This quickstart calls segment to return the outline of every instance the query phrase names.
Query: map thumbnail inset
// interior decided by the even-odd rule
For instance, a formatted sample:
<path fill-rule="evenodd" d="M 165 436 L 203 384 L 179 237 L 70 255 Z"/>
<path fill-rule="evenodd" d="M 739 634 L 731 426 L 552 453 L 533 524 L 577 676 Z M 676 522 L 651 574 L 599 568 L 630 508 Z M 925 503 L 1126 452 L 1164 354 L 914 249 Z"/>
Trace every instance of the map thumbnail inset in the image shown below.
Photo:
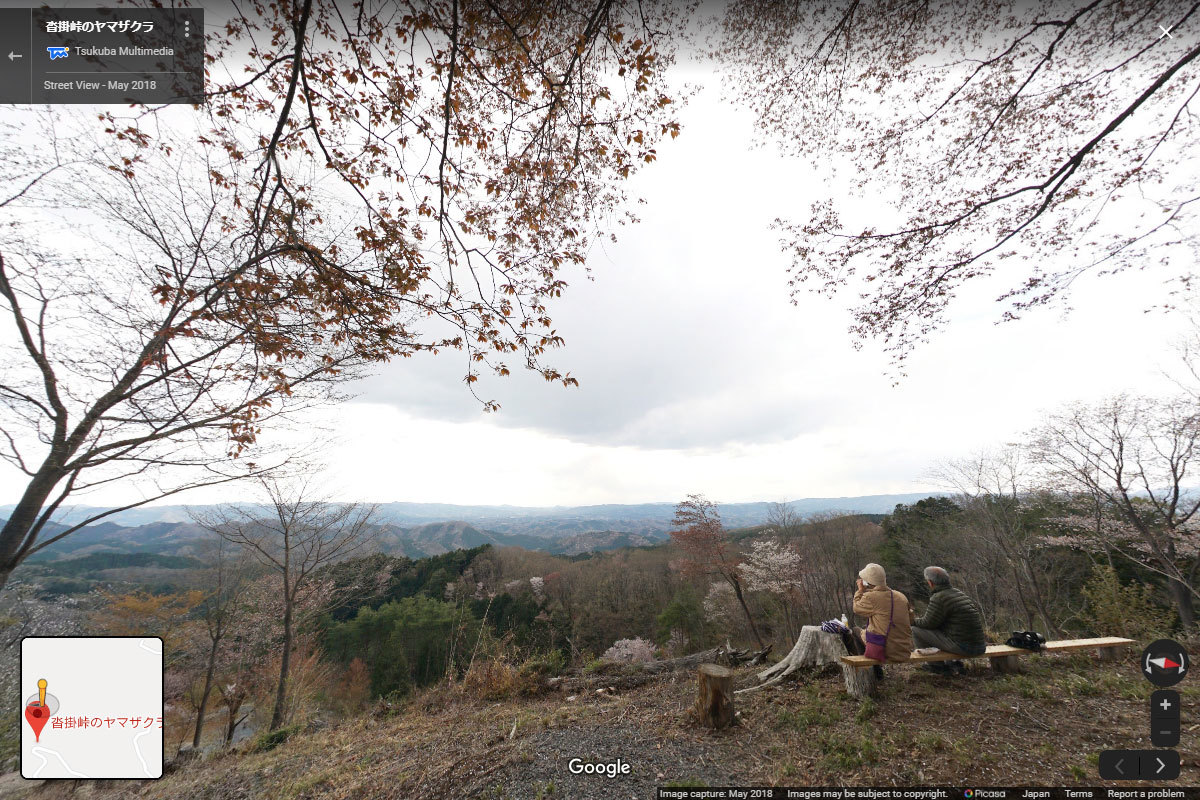
<path fill-rule="evenodd" d="M 162 776 L 163 750 L 163 663 L 162 640 L 156 637 L 27 637 L 22 641 L 21 662 L 22 719 L 21 738 L 21 775 L 30 779 L 154 779 Z"/>

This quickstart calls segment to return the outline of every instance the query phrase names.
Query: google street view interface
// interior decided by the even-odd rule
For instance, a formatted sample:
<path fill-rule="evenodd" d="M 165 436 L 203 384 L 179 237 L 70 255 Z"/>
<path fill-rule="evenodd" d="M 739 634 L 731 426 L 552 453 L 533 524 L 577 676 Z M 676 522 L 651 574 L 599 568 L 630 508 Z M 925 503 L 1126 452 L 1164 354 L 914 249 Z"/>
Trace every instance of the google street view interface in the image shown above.
<path fill-rule="evenodd" d="M 1195 296 L 1200 234 L 1200 2 L 1185 0 L 778 1 L 750 0 L 131 0 L 104 7 L 62 0 L 39 7 L 3 0 L 0 16 L 0 797 L 187 798 L 798 798 L 802 800 L 1200 799 L 1199 696 L 1188 674 L 1200 640 L 1200 307 Z"/>

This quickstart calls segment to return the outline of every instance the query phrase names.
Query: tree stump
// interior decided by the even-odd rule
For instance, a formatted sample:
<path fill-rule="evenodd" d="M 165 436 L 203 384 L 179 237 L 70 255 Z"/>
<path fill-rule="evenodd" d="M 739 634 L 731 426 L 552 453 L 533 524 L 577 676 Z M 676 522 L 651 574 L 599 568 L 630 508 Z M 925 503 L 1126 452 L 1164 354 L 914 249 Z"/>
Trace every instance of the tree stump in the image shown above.
<path fill-rule="evenodd" d="M 871 670 L 856 670 L 840 662 L 841 657 L 848 654 L 840 635 L 823 632 L 819 626 L 805 625 L 789 654 L 771 667 L 758 673 L 759 685 L 740 690 L 736 693 L 758 690 L 779 683 L 797 670 L 806 667 L 817 667 L 833 664 L 841 666 L 848 691 L 856 696 L 867 696 L 856 693 L 862 691 L 873 692 L 875 683 L 873 674 L 862 677 L 855 672 L 871 673 Z"/>
<path fill-rule="evenodd" d="M 1024 671 L 1020 662 L 1020 657 L 1013 655 L 997 656 L 989 659 L 993 670 L 998 673 L 1003 674 L 1016 674 Z"/>
<path fill-rule="evenodd" d="M 734 716 L 732 688 L 733 670 L 714 664 L 703 664 L 698 667 L 698 693 L 695 710 L 701 724 L 716 729 L 723 729 L 731 724 Z"/>
<path fill-rule="evenodd" d="M 1122 646 L 1118 647 L 1097 648 L 1098 657 L 1101 662 L 1115 662 L 1120 660 L 1124 657 L 1126 648 Z"/>
<path fill-rule="evenodd" d="M 856 668 L 843 664 L 843 675 L 846 691 L 852 696 L 858 699 L 863 699 L 872 696 L 877 692 L 878 682 L 873 668 Z"/>

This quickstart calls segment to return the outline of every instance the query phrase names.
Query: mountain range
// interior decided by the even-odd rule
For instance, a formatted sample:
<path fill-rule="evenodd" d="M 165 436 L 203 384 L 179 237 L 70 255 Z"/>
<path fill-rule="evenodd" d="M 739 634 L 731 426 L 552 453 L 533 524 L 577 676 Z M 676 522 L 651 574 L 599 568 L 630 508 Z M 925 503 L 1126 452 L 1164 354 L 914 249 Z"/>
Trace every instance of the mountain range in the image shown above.
<path fill-rule="evenodd" d="M 514 546 L 565 555 L 577 555 L 586 552 L 652 545 L 667 538 L 666 534 L 646 535 L 621 531 L 593 531 L 555 538 L 482 530 L 466 522 L 452 521 L 404 527 L 391 524 L 377 525 L 373 532 L 375 538 L 368 549 L 415 559 L 488 544 L 499 547 Z M 31 563 L 69 559 L 105 553 L 132 553 L 179 557 L 197 556 L 203 552 L 202 542 L 212 535 L 193 522 L 158 522 L 137 526 L 125 526 L 107 522 L 85 527 L 39 552 L 31 559 Z"/>
<path fill-rule="evenodd" d="M 668 530 L 675 507 L 675 503 L 613 504 L 573 506 L 458 505 L 438 503 L 390 502 L 379 504 L 379 521 L 397 524 L 422 524 L 432 522 L 463 521 L 477 524 L 538 527 L 538 523 L 546 523 L 548 535 L 560 535 L 563 525 L 578 531 L 599 527 L 618 528 L 613 523 L 628 521 L 654 521 Z M 831 498 L 809 498 L 790 501 L 786 505 L 801 515 L 825 512 L 890 513 L 897 504 L 907 504 L 941 492 L 923 492 Z M 207 506 L 169 505 L 148 505 L 112 514 L 106 521 L 132 527 L 158 522 L 191 522 L 190 509 L 203 510 Z M 763 523 L 772 504 L 767 502 L 720 503 L 720 513 L 726 524 L 735 527 Z M 95 506 L 78 505 L 62 509 L 55 516 L 55 521 L 63 523 L 77 522 L 105 509 Z M 0 505 L 0 517 L 7 517 L 14 505 Z"/>
<path fill-rule="evenodd" d="M 386 553 L 418 558 L 486 544 L 521 547 L 565 555 L 649 545 L 665 540 L 672 527 L 674 503 L 538 507 L 391 502 L 378 505 L 376 548 Z M 192 521 L 191 512 L 204 510 L 204 506 L 163 505 L 142 507 L 119 512 L 74 533 L 38 554 L 38 560 L 76 557 L 102 552 L 149 553 L 172 556 L 194 556 L 206 532 Z M 786 505 L 802 516 L 826 512 L 889 513 L 897 504 L 917 502 L 931 493 L 916 493 L 835 498 L 812 498 L 793 501 Z M 772 503 L 723 503 L 719 508 L 723 521 L 730 529 L 765 524 Z M 56 516 L 58 523 L 69 524 L 99 512 L 103 508 L 76 506 Z M 53 524 L 42 535 L 43 540 L 64 528 Z M 6 516 L 13 506 L 0 506 L 0 516 Z"/>

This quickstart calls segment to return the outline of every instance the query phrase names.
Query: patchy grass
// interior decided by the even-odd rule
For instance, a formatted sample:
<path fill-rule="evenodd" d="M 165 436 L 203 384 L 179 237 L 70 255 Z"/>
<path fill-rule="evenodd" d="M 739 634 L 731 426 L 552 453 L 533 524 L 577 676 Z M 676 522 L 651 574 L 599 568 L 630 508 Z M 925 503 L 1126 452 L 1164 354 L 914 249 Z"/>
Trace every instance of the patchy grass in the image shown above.
<path fill-rule="evenodd" d="M 856 721 L 862 724 L 874 717 L 878 709 L 878 704 L 871 698 L 864 698 L 860 704 L 857 712 L 855 716 Z"/>
<path fill-rule="evenodd" d="M 795 710 L 787 709 L 780 709 L 776 716 L 779 725 L 803 730 L 813 726 L 823 727 L 835 724 L 841 719 L 841 712 L 839 708 L 814 704 L 801 707 Z"/>
<path fill-rule="evenodd" d="M 287 741 L 302 729 L 302 725 L 291 725 L 282 727 L 274 731 L 265 732 L 257 737 L 249 748 L 247 752 L 267 752 L 277 747 Z"/>
<path fill-rule="evenodd" d="M 919 751 L 938 752 L 946 750 L 949 746 L 949 741 L 945 735 L 938 731 L 920 731 L 915 738 L 915 745 Z"/>
<path fill-rule="evenodd" d="M 835 732 L 819 738 L 823 752 L 822 763 L 828 769 L 834 771 L 849 771 L 877 762 L 883 749 L 876 739 L 864 732 L 857 735 Z"/>
<path fill-rule="evenodd" d="M 597 777 L 572 775 L 566 767 L 572 757 L 606 764 L 620 758 L 632 768 L 630 774 L 600 779 L 613 796 L 653 796 L 655 786 L 960 784 L 967 778 L 981 785 L 1103 785 L 1096 772 L 1097 754 L 1104 749 L 1138 749 L 1146 735 L 1146 704 L 1153 687 L 1140 678 L 1135 654 L 1118 663 L 1101 663 L 1087 657 L 1024 657 L 1024 675 L 997 675 L 976 661 L 966 677 L 943 678 L 905 666 L 890 668 L 874 700 L 860 702 L 846 696 L 839 673 L 811 675 L 798 683 L 736 696 L 741 725 L 722 731 L 701 730 L 689 713 L 697 692 L 693 672 L 677 673 L 614 695 L 583 692 L 572 702 L 563 694 L 483 700 L 443 686 L 418 695 L 402 706 L 314 733 L 298 732 L 266 751 L 221 756 L 188 767 L 154 782 L 105 782 L 89 787 L 88 796 L 102 800 L 136 795 L 147 800 L 233 800 L 248 797 L 277 797 L 286 800 L 373 798 L 491 798 L 495 800 L 551 800 L 594 797 Z M 1200 747 L 1195 736 L 1185 735 L 1180 746 L 1183 768 L 1176 786 L 1200 785 Z M 13 798 L 34 791 L 29 800 L 67 800 L 69 785 L 19 783 Z M 1183 730 L 1200 726 L 1200 687 L 1183 686 Z M 754 683 L 754 669 L 737 674 L 738 688 Z"/>

